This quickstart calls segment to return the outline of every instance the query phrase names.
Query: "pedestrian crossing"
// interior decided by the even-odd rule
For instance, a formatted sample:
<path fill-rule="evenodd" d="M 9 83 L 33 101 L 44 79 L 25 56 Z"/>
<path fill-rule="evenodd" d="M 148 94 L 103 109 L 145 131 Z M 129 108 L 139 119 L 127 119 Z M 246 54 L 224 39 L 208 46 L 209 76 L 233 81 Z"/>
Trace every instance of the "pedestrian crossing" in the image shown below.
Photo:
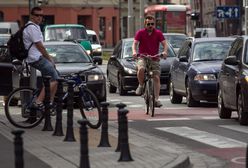
<path fill-rule="evenodd" d="M 230 138 L 205 131 L 200 130 L 186 126 L 180 126 L 176 127 L 156 127 L 155 129 L 169 133 L 186 138 L 205 144 L 218 148 L 244 148 L 248 145 L 246 143 Z M 233 130 L 244 133 L 248 133 L 247 127 L 236 125 L 220 125 L 219 127 L 225 128 Z"/>

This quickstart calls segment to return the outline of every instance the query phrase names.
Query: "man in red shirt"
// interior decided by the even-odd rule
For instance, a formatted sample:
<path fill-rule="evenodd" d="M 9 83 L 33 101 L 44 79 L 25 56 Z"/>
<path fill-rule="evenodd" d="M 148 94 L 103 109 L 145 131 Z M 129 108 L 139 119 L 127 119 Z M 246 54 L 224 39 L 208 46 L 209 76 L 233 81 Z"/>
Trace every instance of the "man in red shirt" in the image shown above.
<path fill-rule="evenodd" d="M 138 54 L 154 55 L 158 54 L 159 50 L 159 46 L 161 42 L 164 49 L 163 54 L 164 59 L 166 59 L 167 55 L 167 44 L 165 39 L 161 31 L 155 28 L 155 19 L 153 16 L 149 15 L 145 17 L 144 25 L 145 23 L 145 28 L 142 29 L 137 31 L 134 40 L 132 47 L 133 55 L 134 58 L 137 58 Z M 162 105 L 160 101 L 157 99 L 159 99 L 160 87 L 160 69 L 159 58 L 157 59 L 153 59 L 152 64 L 152 68 L 154 77 L 155 91 L 155 106 L 157 107 L 161 107 Z M 139 86 L 136 90 L 136 95 L 141 95 L 142 93 L 144 82 L 145 63 L 143 59 L 139 57 L 137 64 L 138 71 L 137 72 L 137 77 L 139 82 Z"/>

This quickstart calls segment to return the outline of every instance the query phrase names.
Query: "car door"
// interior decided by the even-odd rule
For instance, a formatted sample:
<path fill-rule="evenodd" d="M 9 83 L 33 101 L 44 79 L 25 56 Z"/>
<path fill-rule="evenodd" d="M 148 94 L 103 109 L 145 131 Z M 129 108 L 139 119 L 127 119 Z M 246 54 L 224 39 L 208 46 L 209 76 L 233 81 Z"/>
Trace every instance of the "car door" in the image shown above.
<path fill-rule="evenodd" d="M 223 98 L 227 107 L 236 108 L 236 90 L 237 76 L 239 72 L 238 65 L 230 65 L 224 64 L 224 68 L 222 73 L 223 79 L 224 80 L 222 88 L 223 92 Z M 238 59 L 241 57 L 243 49 L 243 38 L 239 38 L 235 40 L 232 46 L 228 55 L 229 56 L 234 56 Z"/>
<path fill-rule="evenodd" d="M 12 71 L 13 67 L 11 61 L 12 61 L 10 55 L 9 55 L 7 50 L 7 46 L 0 46 L 0 73 L 1 71 L 0 80 L 0 94 L 1 96 L 8 95 L 12 90 L 13 89 L 12 84 Z"/>
<path fill-rule="evenodd" d="M 185 94 L 186 93 L 185 80 L 186 76 L 185 78 L 188 68 L 189 64 L 189 60 L 191 51 L 191 41 L 187 41 L 184 45 L 182 50 L 180 54 L 178 55 L 179 57 L 179 62 L 177 66 L 178 66 L 177 69 L 176 77 L 177 81 L 176 88 L 181 92 Z"/>

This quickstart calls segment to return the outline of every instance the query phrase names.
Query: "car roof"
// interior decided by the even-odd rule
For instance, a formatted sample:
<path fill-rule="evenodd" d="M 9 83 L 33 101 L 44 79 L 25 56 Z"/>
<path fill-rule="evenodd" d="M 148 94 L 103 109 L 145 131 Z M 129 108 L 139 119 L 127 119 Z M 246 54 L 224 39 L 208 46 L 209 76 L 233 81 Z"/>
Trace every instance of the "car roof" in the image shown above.
<path fill-rule="evenodd" d="M 86 30 L 87 34 L 97 35 L 95 34 L 97 33 L 93 30 L 86 29 L 88 30 Z"/>
<path fill-rule="evenodd" d="M 77 45 L 79 44 L 71 41 L 46 41 L 45 40 L 44 45 Z"/>
<path fill-rule="evenodd" d="M 50 25 L 45 26 L 51 28 L 62 27 L 85 27 L 83 25 L 77 24 L 54 24 Z"/>
<path fill-rule="evenodd" d="M 201 42 L 216 41 L 231 41 L 237 39 L 233 37 L 207 37 L 205 38 L 194 38 L 193 41 L 196 42 Z M 191 38 L 190 40 L 192 40 Z"/>
<path fill-rule="evenodd" d="M 188 36 L 186 34 L 180 33 L 163 33 L 163 35 L 177 35 Z"/>

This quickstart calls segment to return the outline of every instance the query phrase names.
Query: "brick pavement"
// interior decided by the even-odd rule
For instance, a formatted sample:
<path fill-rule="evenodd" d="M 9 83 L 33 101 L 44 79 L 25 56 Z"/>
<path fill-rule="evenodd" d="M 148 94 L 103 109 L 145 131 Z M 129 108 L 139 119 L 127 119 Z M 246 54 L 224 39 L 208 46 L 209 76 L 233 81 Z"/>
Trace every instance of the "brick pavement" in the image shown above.
<path fill-rule="evenodd" d="M 222 161 L 188 149 L 184 147 L 174 144 L 163 139 L 146 134 L 129 128 L 129 143 L 131 156 L 135 161 L 127 162 L 118 162 L 121 153 L 115 151 L 117 144 L 117 134 L 118 136 L 117 123 L 114 121 L 109 121 L 109 140 L 112 147 L 97 147 L 100 141 L 100 129 L 97 130 L 89 129 L 89 156 L 91 168 L 110 168 L 114 167 L 119 168 L 185 168 L 192 166 L 198 168 L 219 168 L 224 167 L 225 163 Z M 24 153 L 25 165 L 32 162 L 36 168 L 38 164 L 47 165 L 43 167 L 62 168 L 75 168 L 79 166 L 80 158 L 79 130 L 79 126 L 76 121 L 81 117 L 76 113 L 74 116 L 74 134 L 77 142 L 64 142 L 64 137 L 51 136 L 53 132 L 41 131 L 43 124 L 40 125 L 32 129 L 27 129 L 23 135 L 24 145 L 26 153 Z M 10 130 L 17 129 L 8 123 L 3 113 L 2 107 L 0 110 L 0 134 L 7 138 L 9 142 L 12 141 L 13 137 Z M 8 154 L 11 159 L 11 151 L 14 148 L 9 144 L 9 150 Z M 64 125 L 66 122 L 65 116 L 63 123 Z M 0 144 L 3 145 L 0 137 Z M 31 158 L 27 156 L 31 154 Z"/>

